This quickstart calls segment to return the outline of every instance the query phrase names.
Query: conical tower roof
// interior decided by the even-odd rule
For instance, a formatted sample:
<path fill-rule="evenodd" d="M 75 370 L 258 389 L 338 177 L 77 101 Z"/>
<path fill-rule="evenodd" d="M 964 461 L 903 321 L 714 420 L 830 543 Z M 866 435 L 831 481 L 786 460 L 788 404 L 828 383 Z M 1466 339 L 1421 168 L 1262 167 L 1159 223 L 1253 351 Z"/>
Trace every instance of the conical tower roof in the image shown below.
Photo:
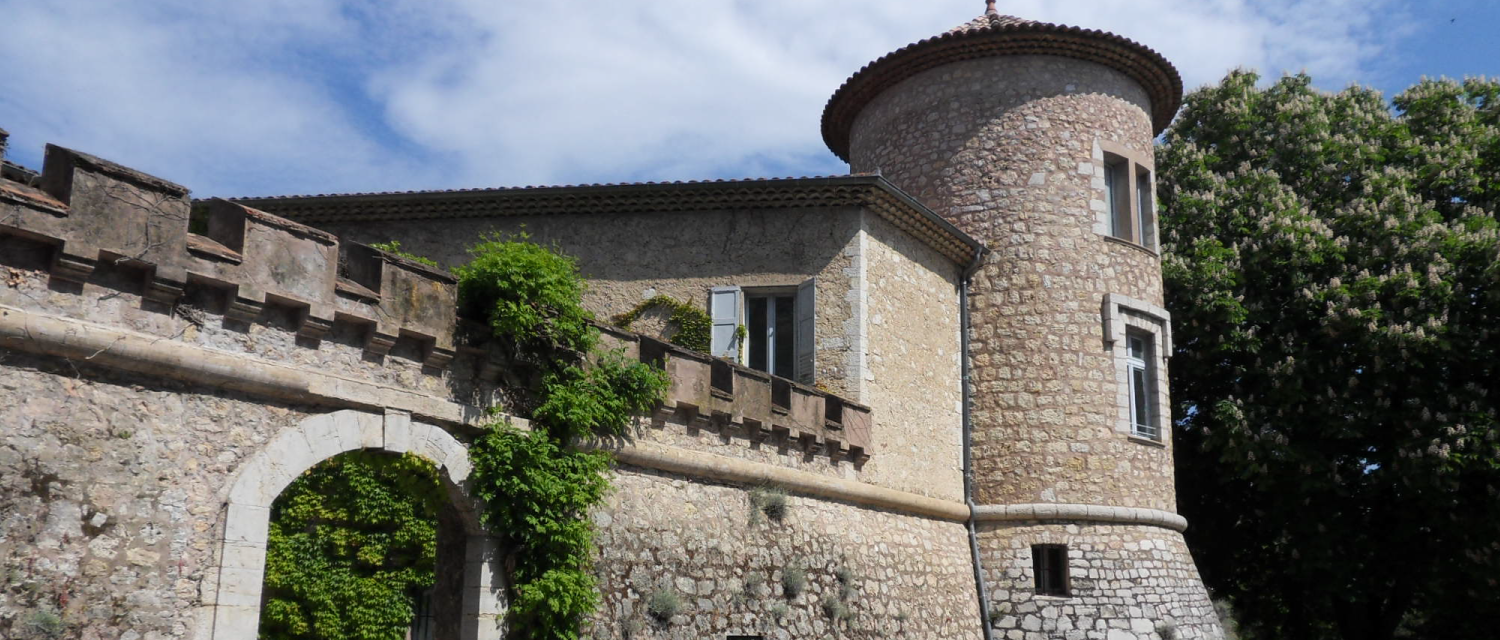
<path fill-rule="evenodd" d="M 1115 69 L 1137 81 L 1145 90 L 1150 100 L 1153 131 L 1158 134 L 1168 125 L 1181 105 L 1183 89 L 1181 77 L 1173 65 L 1157 52 L 1137 42 L 1108 32 L 1034 21 L 998 13 L 991 1 L 984 14 L 936 36 L 913 43 L 870 63 L 851 76 L 831 97 L 824 110 L 822 121 L 823 136 L 830 149 L 844 160 L 848 161 L 850 129 L 861 110 L 883 91 L 914 75 L 945 64 L 979 58 L 1013 55 L 1054 55 L 1095 62 Z"/>

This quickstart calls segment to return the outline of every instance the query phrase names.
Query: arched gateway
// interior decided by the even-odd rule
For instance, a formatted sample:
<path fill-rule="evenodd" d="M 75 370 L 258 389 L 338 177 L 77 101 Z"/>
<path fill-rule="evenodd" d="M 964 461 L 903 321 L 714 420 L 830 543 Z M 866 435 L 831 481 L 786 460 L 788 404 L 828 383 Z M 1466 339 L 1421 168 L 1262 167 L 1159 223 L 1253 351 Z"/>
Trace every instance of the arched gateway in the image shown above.
<path fill-rule="evenodd" d="M 464 484 L 471 470 L 466 447 L 440 427 L 412 421 L 407 413 L 391 412 L 382 415 L 350 410 L 344 410 L 309 418 L 276 434 L 271 441 L 238 469 L 228 490 L 217 569 L 209 572 L 217 581 L 209 580 L 204 587 L 203 622 L 209 626 L 211 640 L 254 640 L 257 636 L 271 503 L 295 478 L 318 463 L 345 452 L 367 449 L 399 454 L 408 452 L 434 462 L 463 523 L 467 540 L 465 547 L 461 634 L 462 640 L 487 640 L 503 638 L 506 607 L 504 578 L 499 566 L 499 541 L 479 526 L 479 502 L 470 496 Z"/>

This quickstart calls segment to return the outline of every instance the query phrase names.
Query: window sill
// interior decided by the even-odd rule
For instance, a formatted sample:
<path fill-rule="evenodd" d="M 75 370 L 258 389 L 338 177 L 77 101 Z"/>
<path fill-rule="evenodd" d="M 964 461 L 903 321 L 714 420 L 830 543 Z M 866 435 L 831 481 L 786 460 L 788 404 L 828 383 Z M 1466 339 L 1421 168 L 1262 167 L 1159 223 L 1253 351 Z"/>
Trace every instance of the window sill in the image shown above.
<path fill-rule="evenodd" d="M 1165 448 L 1166 444 L 1161 440 L 1148 438 L 1139 435 L 1129 434 L 1128 439 L 1139 444 L 1161 448 Z"/>
<path fill-rule="evenodd" d="M 1059 602 L 1064 602 L 1075 599 L 1075 596 L 1071 595 L 1039 594 L 1033 593 L 1033 600 L 1039 600 Z"/>
<path fill-rule="evenodd" d="M 1126 246 L 1137 250 L 1147 254 L 1158 260 L 1160 256 L 1158 252 L 1136 242 L 1115 236 L 1106 234 L 1101 235 L 1106 241 Z"/>

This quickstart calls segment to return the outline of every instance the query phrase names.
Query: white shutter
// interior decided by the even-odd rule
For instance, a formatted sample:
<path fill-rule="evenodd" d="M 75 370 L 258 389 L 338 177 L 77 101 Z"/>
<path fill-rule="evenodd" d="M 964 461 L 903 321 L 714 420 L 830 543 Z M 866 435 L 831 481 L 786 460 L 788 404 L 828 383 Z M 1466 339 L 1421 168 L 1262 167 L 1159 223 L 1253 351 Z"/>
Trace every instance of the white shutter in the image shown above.
<path fill-rule="evenodd" d="M 795 328 L 794 333 L 794 376 L 798 382 L 809 385 L 814 383 L 815 345 L 815 279 L 809 279 L 798 286 L 794 307 Z"/>
<path fill-rule="evenodd" d="M 711 289 L 709 309 L 712 322 L 711 346 L 710 355 L 738 360 L 739 346 L 735 335 L 739 322 L 740 287 L 732 286 L 726 287 L 715 287 Z"/>

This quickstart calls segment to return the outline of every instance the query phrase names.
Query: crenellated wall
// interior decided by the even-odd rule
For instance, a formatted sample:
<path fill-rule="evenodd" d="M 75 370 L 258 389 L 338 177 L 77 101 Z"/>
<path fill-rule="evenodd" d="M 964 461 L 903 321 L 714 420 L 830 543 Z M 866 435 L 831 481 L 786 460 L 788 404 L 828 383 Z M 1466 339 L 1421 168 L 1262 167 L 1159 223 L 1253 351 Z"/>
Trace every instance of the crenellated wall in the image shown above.
<path fill-rule="evenodd" d="M 337 317 L 368 326 L 364 345 L 373 356 L 387 353 L 400 335 L 423 341 L 425 365 L 443 369 L 453 359 L 456 281 L 450 273 L 353 243 L 344 243 L 327 233 L 224 200 L 211 200 L 195 208 L 185 187 L 82 153 L 49 144 L 43 171 L 36 187 L 10 181 L 0 187 L 0 202 L 12 203 L 0 226 L 56 246 L 50 272 L 59 280 L 81 284 L 105 261 L 142 271 L 145 300 L 168 308 L 178 303 L 190 281 L 220 290 L 224 297 L 223 314 L 232 321 L 251 323 L 270 304 L 295 312 L 298 336 L 316 341 L 327 335 Z"/>
<path fill-rule="evenodd" d="M 245 206 L 220 200 L 193 202 L 184 187 L 81 153 L 51 146 L 40 174 L 10 165 L 0 184 L 0 425 L 0 636 L 20 635 L 55 616 L 65 637 L 250 638 L 255 633 L 267 506 L 297 470 L 345 449 L 413 450 L 442 466 L 462 509 L 467 464 L 462 451 L 499 398 L 496 381 L 514 369 L 487 340 L 485 327 L 456 317 L 454 276 Z M 658 362 L 673 375 L 668 399 L 621 441 L 588 444 L 614 452 L 616 493 L 593 516 L 600 529 L 599 573 L 606 607 L 591 621 L 596 630 L 627 629 L 645 620 L 643 601 L 659 588 L 676 589 L 686 603 L 680 620 L 650 630 L 658 637 L 694 637 L 724 632 L 872 637 L 898 629 L 919 637 L 976 639 L 974 584 L 965 564 L 963 504 L 920 486 L 930 460 L 880 445 L 877 427 L 918 434 L 942 424 L 875 425 L 876 410 L 820 388 L 802 385 L 610 327 L 601 327 L 608 342 L 641 361 Z M 469 533 L 463 560 L 464 639 L 497 637 L 505 595 L 490 571 L 495 555 Z M 787 490 L 790 514 L 779 522 L 754 515 L 752 489 L 766 485 Z M 809 591 L 791 599 L 771 588 L 788 566 L 807 570 Z M 831 621 L 822 608 L 835 593 L 856 618 Z M 838 582 L 841 566 L 858 573 L 846 594 Z M 949 285 L 939 279 L 915 281 L 912 292 Z M 895 286 L 908 275 L 894 268 L 880 273 Z M 415 429 L 423 442 L 402 444 Z"/>

